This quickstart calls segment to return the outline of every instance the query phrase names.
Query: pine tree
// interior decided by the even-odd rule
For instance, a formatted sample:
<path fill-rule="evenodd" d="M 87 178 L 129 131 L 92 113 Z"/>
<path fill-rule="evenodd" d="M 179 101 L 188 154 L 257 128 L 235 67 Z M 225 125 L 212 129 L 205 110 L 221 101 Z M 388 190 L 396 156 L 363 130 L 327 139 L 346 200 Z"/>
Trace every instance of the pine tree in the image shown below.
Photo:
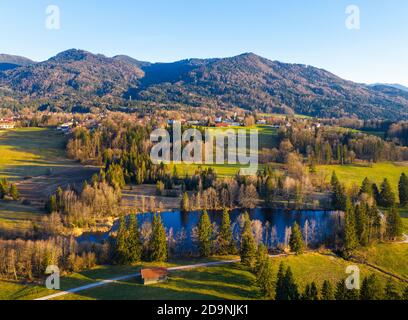
<path fill-rule="evenodd" d="M 208 257 L 211 255 L 212 251 L 212 227 L 210 219 L 208 214 L 206 210 L 204 210 L 202 214 L 197 227 L 198 229 L 198 242 L 200 255 L 203 257 Z"/>
<path fill-rule="evenodd" d="M 398 208 L 393 207 L 389 212 L 386 219 L 386 232 L 387 238 L 391 240 L 395 240 L 403 235 L 403 227 L 401 217 L 397 209 Z"/>
<path fill-rule="evenodd" d="M 399 192 L 399 196 L 400 206 L 403 207 L 407 206 L 408 204 L 408 178 L 405 173 L 402 173 L 399 181 L 398 188 Z"/>
<path fill-rule="evenodd" d="M 270 298 L 273 294 L 274 285 L 273 276 L 272 272 L 273 272 L 272 264 L 271 260 L 268 255 L 268 251 L 264 245 L 260 245 L 258 249 L 256 269 L 256 273 L 257 283 L 261 290 L 263 296 Z"/>
<path fill-rule="evenodd" d="M 277 276 L 277 280 L 275 290 L 275 300 L 287 300 L 287 295 L 285 283 L 285 275 L 284 266 L 282 262 L 281 262 L 279 266 L 279 268 Z"/>
<path fill-rule="evenodd" d="M 292 232 L 291 234 L 289 243 L 291 251 L 297 254 L 297 255 L 302 253 L 304 248 L 301 229 L 300 228 L 296 221 L 292 228 Z"/>
<path fill-rule="evenodd" d="M 181 203 L 181 208 L 182 212 L 188 212 L 190 210 L 189 197 L 187 192 L 184 192 L 183 195 Z"/>
<path fill-rule="evenodd" d="M 391 208 L 395 203 L 395 194 L 394 194 L 387 178 L 386 177 L 381 185 L 380 198 L 380 205 L 386 208 Z"/>
<path fill-rule="evenodd" d="M 252 233 L 251 226 L 251 222 L 248 213 L 245 213 L 245 222 L 243 230 L 241 236 L 241 244 L 240 251 L 241 261 L 245 266 L 253 268 L 256 262 L 257 246 Z"/>
<path fill-rule="evenodd" d="M 375 274 L 373 274 L 369 276 L 364 278 L 360 291 L 360 300 L 381 300 L 382 298 L 382 289 L 379 282 L 376 277 Z"/>
<path fill-rule="evenodd" d="M 10 195 L 14 201 L 15 201 L 19 200 L 20 196 L 17 188 L 15 184 L 11 184 L 10 189 Z"/>
<path fill-rule="evenodd" d="M 408 285 L 405 289 L 402 297 L 404 301 L 405 300 L 408 301 Z"/>
<path fill-rule="evenodd" d="M 152 234 L 150 242 L 150 247 L 151 255 L 150 257 L 151 261 L 163 262 L 167 260 L 167 245 L 166 232 L 161 219 L 160 215 L 155 214 L 153 218 L 152 229 Z"/>
<path fill-rule="evenodd" d="M 379 205 L 381 200 L 380 197 L 380 192 L 378 187 L 377 184 L 373 183 L 372 188 L 373 192 L 373 196 L 377 204 Z"/>
<path fill-rule="evenodd" d="M 358 300 L 359 298 L 359 291 L 354 289 L 351 290 L 347 289 L 346 285 L 345 280 L 341 280 L 337 283 L 336 288 L 335 299 L 338 300 Z"/>
<path fill-rule="evenodd" d="M 128 259 L 129 263 L 135 263 L 140 261 L 141 260 L 142 250 L 142 244 L 138 227 L 137 219 L 135 215 L 131 215 L 129 219 L 129 225 L 127 239 L 128 255 Z"/>
<path fill-rule="evenodd" d="M 265 262 L 265 261 L 269 259 L 268 251 L 265 245 L 261 244 L 262 245 L 259 245 L 257 252 L 256 263 L 255 272 L 257 276 L 261 270 L 262 269 Z"/>
<path fill-rule="evenodd" d="M 266 196 L 265 198 L 266 202 L 270 207 L 273 203 L 274 197 L 274 183 L 272 178 L 270 177 L 268 177 L 265 184 L 265 189 Z"/>
<path fill-rule="evenodd" d="M 335 298 L 332 285 L 330 281 L 326 280 L 323 283 L 321 292 L 321 296 L 322 300 L 326 300 L 327 301 L 331 300 L 335 300 Z"/>
<path fill-rule="evenodd" d="M 373 185 L 371 181 L 366 177 L 363 181 L 360 190 L 359 194 L 368 194 L 369 196 L 373 196 Z"/>
<path fill-rule="evenodd" d="M 296 283 L 295 282 L 292 271 L 291 272 L 291 267 L 289 266 L 286 271 L 285 278 L 285 284 L 287 295 L 287 300 L 299 300 L 299 296 L 298 287 Z"/>
<path fill-rule="evenodd" d="M 367 212 L 367 208 L 365 204 L 361 203 L 360 205 L 356 206 L 355 210 L 356 224 L 356 229 L 358 238 L 360 245 L 365 246 L 368 244 L 369 240 L 369 232 L 368 228 L 369 228 Z"/>
<path fill-rule="evenodd" d="M 386 300 L 400 300 L 401 298 L 396 289 L 391 278 L 389 278 L 386 284 L 385 289 L 385 295 L 384 295 Z"/>
<path fill-rule="evenodd" d="M 347 290 L 347 288 L 344 280 L 340 280 L 337 284 L 336 286 L 335 299 L 340 301 L 347 300 L 347 294 L 346 296 Z"/>
<path fill-rule="evenodd" d="M 56 195 L 51 195 L 46 203 L 45 208 L 45 210 L 49 213 L 57 212 L 58 210 L 57 202 L 56 197 Z"/>
<path fill-rule="evenodd" d="M 315 282 L 310 283 L 312 284 L 307 284 L 305 288 L 304 292 L 302 295 L 302 300 L 307 300 L 311 301 L 315 300 L 319 300 L 319 296 L 317 287 Z"/>
<path fill-rule="evenodd" d="M 218 249 L 220 254 L 223 255 L 234 254 L 236 250 L 233 238 L 233 235 L 231 225 L 230 215 L 227 209 L 224 209 L 223 214 L 222 220 L 219 233 L 218 240 Z"/>
<path fill-rule="evenodd" d="M 114 255 L 115 257 L 115 261 L 120 264 L 127 264 L 128 262 L 127 257 L 128 259 L 127 230 L 127 226 L 125 217 L 122 216 L 119 221 L 119 227 L 117 232 L 116 241 L 115 251 Z"/>
<path fill-rule="evenodd" d="M 337 210 L 343 210 L 345 209 L 346 199 L 344 188 L 340 183 L 334 170 L 331 179 L 331 186 L 332 198 L 331 203 L 332 201 L 332 207 Z"/>
<path fill-rule="evenodd" d="M 344 234 L 345 232 L 344 239 L 344 248 L 347 253 L 348 253 L 356 248 L 357 248 L 358 244 L 356 229 L 355 214 L 351 202 L 349 198 L 347 198 L 346 206 L 345 219 Z"/>
<path fill-rule="evenodd" d="M 7 195 L 9 191 L 9 188 L 7 179 L 3 178 L 1 179 L 0 180 L 0 199 L 4 199 Z"/>

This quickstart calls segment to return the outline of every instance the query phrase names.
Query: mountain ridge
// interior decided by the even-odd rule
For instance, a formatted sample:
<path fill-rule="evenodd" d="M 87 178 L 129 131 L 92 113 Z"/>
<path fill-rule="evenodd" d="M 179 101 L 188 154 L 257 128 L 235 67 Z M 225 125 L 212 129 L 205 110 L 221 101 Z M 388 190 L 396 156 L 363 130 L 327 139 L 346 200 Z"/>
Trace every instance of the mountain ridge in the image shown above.
<path fill-rule="evenodd" d="M 94 54 L 84 50 L 71 49 L 62 52 L 45 61 L 0 72 L 0 93 L 13 101 L 21 103 L 40 101 L 58 105 L 63 109 L 67 109 L 67 105 L 97 106 L 122 105 L 130 100 L 155 106 L 166 105 L 184 105 L 196 107 L 206 106 L 214 109 L 239 107 L 248 110 L 271 112 L 287 107 L 297 113 L 314 116 L 327 117 L 353 116 L 366 119 L 373 118 L 395 120 L 408 118 L 408 95 L 403 90 L 369 86 L 345 80 L 326 70 L 302 64 L 291 64 L 270 60 L 250 52 L 227 58 L 189 59 L 166 63 L 153 63 L 141 61 L 121 54 L 110 58 L 100 54 Z"/>

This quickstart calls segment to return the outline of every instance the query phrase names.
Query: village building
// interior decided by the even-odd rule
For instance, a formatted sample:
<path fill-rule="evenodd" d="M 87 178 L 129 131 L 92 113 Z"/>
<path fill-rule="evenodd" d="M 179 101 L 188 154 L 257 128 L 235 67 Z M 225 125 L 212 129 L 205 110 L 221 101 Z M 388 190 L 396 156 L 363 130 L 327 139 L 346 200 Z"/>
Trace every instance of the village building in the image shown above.
<path fill-rule="evenodd" d="M 147 268 L 141 270 L 141 275 L 143 282 L 144 285 L 148 285 L 167 281 L 168 277 L 168 270 L 165 268 Z"/>
<path fill-rule="evenodd" d="M 15 123 L 13 119 L 11 118 L 0 118 L 0 130 L 4 130 L 13 129 L 15 128 Z"/>

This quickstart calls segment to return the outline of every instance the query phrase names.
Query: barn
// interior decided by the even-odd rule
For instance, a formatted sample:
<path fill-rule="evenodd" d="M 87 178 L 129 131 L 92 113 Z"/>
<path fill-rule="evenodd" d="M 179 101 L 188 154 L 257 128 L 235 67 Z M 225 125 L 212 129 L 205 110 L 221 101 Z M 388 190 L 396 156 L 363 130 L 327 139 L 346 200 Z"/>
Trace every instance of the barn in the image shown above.
<path fill-rule="evenodd" d="M 165 268 L 147 268 L 141 270 L 141 275 L 143 282 L 144 285 L 146 285 L 158 283 L 167 281 L 168 275 L 168 270 Z"/>

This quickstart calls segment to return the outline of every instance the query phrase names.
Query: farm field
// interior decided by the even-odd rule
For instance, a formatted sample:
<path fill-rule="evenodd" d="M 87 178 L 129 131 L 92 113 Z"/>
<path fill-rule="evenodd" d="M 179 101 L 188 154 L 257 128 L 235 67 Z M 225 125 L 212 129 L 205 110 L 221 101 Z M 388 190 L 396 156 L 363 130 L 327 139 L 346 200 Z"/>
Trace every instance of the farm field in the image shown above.
<path fill-rule="evenodd" d="M 40 210 L 33 207 L 23 205 L 17 202 L 8 201 L 4 201 L 0 200 L 0 230 L 4 230 L 6 231 L 10 230 L 24 231 L 30 229 L 34 223 L 39 222 L 43 216 L 44 213 Z"/>
<path fill-rule="evenodd" d="M 327 181 L 330 181 L 332 172 L 335 171 L 340 181 L 348 186 L 355 184 L 360 185 L 366 176 L 379 186 L 386 177 L 388 179 L 396 195 L 398 195 L 397 188 L 400 176 L 402 172 L 408 173 L 408 168 L 407 163 L 377 163 L 370 166 L 364 164 L 342 165 L 330 165 L 318 166 L 317 170 L 325 173 L 327 177 Z"/>
<path fill-rule="evenodd" d="M 0 176 L 15 180 L 19 180 L 28 177 L 42 175 L 72 166 L 73 162 L 65 158 L 65 136 L 54 130 L 39 128 L 20 128 L 15 130 L 0 131 Z"/>
<path fill-rule="evenodd" d="M 241 170 L 249 167 L 238 163 L 236 164 L 230 164 L 226 163 L 226 164 L 199 165 L 193 164 L 176 164 L 177 169 L 179 176 L 192 175 L 201 167 L 203 169 L 211 168 L 215 170 L 215 171 L 219 177 L 229 177 L 237 175 Z M 265 148 L 271 149 L 272 148 L 277 147 L 277 130 L 267 125 L 255 125 L 257 126 L 245 127 L 240 127 L 218 128 L 217 129 L 226 130 L 231 129 L 235 130 L 240 129 L 258 129 L 258 149 L 261 150 Z M 171 173 L 173 171 L 174 165 L 167 165 Z M 257 169 L 262 169 L 263 165 L 259 165 Z M 209 130 L 215 130 L 215 128 L 210 127 Z M 249 138 L 246 144 L 249 145 Z"/>
<path fill-rule="evenodd" d="M 143 286 L 139 279 L 135 278 L 80 292 L 63 296 L 59 299 L 73 300 L 118 299 L 140 300 L 159 299 L 177 300 L 190 299 L 262 299 L 258 289 L 254 284 L 255 278 L 253 274 L 239 264 L 234 264 L 208 267 L 172 272 L 168 282 L 149 286 Z M 273 272 L 276 277 L 280 262 L 291 267 L 296 281 L 302 291 L 307 283 L 315 281 L 320 288 L 326 278 L 334 284 L 347 276 L 345 272 L 346 267 L 351 264 L 357 265 L 329 254 L 307 253 L 299 256 L 293 256 L 273 258 Z M 136 273 L 140 267 L 108 266 L 110 267 L 99 267 L 95 269 L 71 275 L 62 279 L 62 289 L 67 289 L 121 275 Z M 50 291 L 37 286 L 24 286 L 11 283 L 0 282 L 0 288 L 3 293 L 0 298 L 5 299 L 11 298 L 26 299 L 32 299 L 50 294 Z M 362 277 L 375 273 L 383 284 L 388 280 L 388 276 L 370 267 L 361 264 L 357 264 L 360 268 Z M 405 288 L 405 284 L 398 280 L 392 279 L 396 287 L 401 292 Z M 165 266 L 181 265 L 186 262 L 179 261 L 175 264 L 171 262 Z"/>
<path fill-rule="evenodd" d="M 381 243 L 365 248 L 361 248 L 355 252 L 355 256 L 359 259 L 361 259 L 386 271 L 399 276 L 408 280 L 408 266 L 406 262 L 408 258 L 408 244 L 404 243 Z"/>

